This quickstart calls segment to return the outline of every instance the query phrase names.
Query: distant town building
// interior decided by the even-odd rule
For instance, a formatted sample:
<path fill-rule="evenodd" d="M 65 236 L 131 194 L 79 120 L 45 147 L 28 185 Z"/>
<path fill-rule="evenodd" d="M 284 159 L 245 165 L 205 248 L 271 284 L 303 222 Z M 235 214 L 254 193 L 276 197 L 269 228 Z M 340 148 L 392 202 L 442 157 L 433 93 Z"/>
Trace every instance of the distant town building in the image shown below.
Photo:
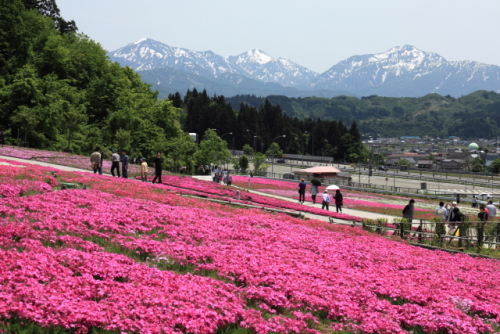
<path fill-rule="evenodd" d="M 432 169 L 433 167 L 433 161 L 431 160 L 419 160 L 417 164 L 417 168 L 426 169 Z"/>
<path fill-rule="evenodd" d="M 445 159 L 441 161 L 441 168 L 442 170 L 455 171 L 460 171 L 463 169 L 464 163 L 463 159 Z"/>

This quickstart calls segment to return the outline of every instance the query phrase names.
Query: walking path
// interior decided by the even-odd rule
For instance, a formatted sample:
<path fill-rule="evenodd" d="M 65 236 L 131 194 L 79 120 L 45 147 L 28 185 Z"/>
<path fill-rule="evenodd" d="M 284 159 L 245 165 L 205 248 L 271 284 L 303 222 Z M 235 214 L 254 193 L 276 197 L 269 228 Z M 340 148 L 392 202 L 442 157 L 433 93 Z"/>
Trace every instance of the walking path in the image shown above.
<path fill-rule="evenodd" d="M 372 219 L 382 218 L 386 219 L 391 223 L 393 218 L 402 218 L 394 216 L 381 214 L 358 210 L 342 208 L 342 213 L 363 218 Z M 297 203 L 297 200 L 292 198 L 279 196 L 278 195 L 270 194 L 253 190 L 249 190 L 243 187 L 234 187 L 244 191 L 282 200 Z M 308 218 L 329 221 L 330 217 L 313 214 L 305 212 L 300 212 Z M 212 181 L 211 175 L 203 176 L 196 175 L 192 177 L 195 178 L 206 181 Z M 321 203 L 314 204 L 310 202 L 306 202 L 302 205 L 317 208 L 321 208 Z M 335 223 L 343 221 L 335 218 Z M 334 204 L 329 207 L 333 207 L 334 210 L 335 208 Z M 346 222 L 346 224 L 351 222 L 344 221 Z"/>
<path fill-rule="evenodd" d="M 15 161 L 48 167 L 50 167 L 66 171 L 72 171 L 94 173 L 89 170 L 66 166 L 32 160 L 3 156 L 0 155 L 0 159 Z M 399 217 L 357 210 L 343 208 L 343 213 L 354 216 L 371 219 L 384 218 L 391 222 L 393 218 L 399 218 Z M 251 190 L 249 192 L 269 197 L 291 202 L 296 202 L 296 200 L 289 198 Z M 306 212 L 301 212 L 303 216 L 311 219 L 315 219 L 325 221 L 330 221 L 330 217 L 313 214 Z M 212 180 L 211 176 L 192 176 L 195 178 L 211 182 Z M 321 208 L 321 204 L 314 204 L 307 202 L 302 205 L 312 207 Z M 352 222 L 338 219 L 334 219 L 335 223 L 342 223 L 349 224 Z M 247 189 L 237 187 L 241 190 L 247 192 Z M 106 175 L 111 175 L 109 174 L 103 173 Z"/>
<path fill-rule="evenodd" d="M 93 173 L 93 171 L 72 167 L 54 164 L 50 163 L 42 162 L 35 160 L 24 159 L 7 156 L 4 156 L 0 155 L 0 159 L 15 161 L 37 165 L 38 165 L 46 167 L 50 167 L 66 171 L 71 171 L 84 172 Z"/>

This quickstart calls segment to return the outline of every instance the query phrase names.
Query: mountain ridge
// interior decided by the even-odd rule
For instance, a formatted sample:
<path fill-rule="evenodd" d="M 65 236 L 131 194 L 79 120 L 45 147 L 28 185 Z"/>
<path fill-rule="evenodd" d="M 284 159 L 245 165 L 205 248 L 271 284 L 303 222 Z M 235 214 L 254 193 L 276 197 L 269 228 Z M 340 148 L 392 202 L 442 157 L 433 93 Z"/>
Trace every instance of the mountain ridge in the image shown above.
<path fill-rule="evenodd" d="M 328 92 L 332 96 L 341 91 L 353 96 L 372 95 L 417 97 L 432 93 L 455 96 L 464 95 L 477 90 L 488 90 L 500 92 L 500 66 L 484 64 L 472 61 L 448 61 L 437 53 L 423 51 L 411 45 L 396 46 L 385 52 L 380 53 L 352 56 L 334 65 L 323 73 L 318 73 L 285 58 L 274 58 L 260 49 L 250 50 L 235 56 L 223 57 L 211 51 L 195 51 L 183 48 L 169 46 L 163 43 L 147 38 L 143 38 L 124 47 L 108 53 L 109 57 L 123 65 L 132 67 L 135 71 L 153 71 L 169 67 L 177 69 L 184 73 L 191 73 L 207 79 L 218 79 L 227 75 L 240 75 L 264 83 L 274 83 L 284 87 L 279 89 L 287 94 L 292 92 L 286 88 L 295 88 L 304 96 L 314 96 L 317 91 Z M 266 95 L 267 84 L 257 89 L 258 83 L 254 83 L 254 92 Z M 151 76 L 147 74 L 149 84 L 153 82 Z M 240 90 L 239 94 L 246 93 Z"/>

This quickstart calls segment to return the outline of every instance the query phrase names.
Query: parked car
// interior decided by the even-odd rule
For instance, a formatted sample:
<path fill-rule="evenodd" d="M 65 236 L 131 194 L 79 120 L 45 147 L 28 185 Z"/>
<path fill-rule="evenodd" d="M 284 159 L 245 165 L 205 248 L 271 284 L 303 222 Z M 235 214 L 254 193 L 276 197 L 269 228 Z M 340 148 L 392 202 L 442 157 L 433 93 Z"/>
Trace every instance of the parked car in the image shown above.
<path fill-rule="evenodd" d="M 378 170 L 383 171 L 387 171 L 387 168 L 383 166 L 379 166 L 378 169 Z"/>
<path fill-rule="evenodd" d="M 487 193 L 483 193 L 475 195 L 478 199 L 485 200 L 490 200 L 492 197 L 492 195 Z"/>

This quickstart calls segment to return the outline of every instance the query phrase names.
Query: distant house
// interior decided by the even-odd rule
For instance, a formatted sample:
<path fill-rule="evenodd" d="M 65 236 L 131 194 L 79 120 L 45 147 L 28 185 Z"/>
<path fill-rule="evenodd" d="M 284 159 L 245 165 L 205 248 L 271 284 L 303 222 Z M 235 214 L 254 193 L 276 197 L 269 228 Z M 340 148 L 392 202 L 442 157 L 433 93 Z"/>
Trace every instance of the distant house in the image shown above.
<path fill-rule="evenodd" d="M 426 169 L 432 169 L 433 167 L 433 161 L 431 160 L 419 160 L 417 164 L 417 168 Z"/>
<path fill-rule="evenodd" d="M 392 158 L 394 159 L 390 159 L 386 162 L 386 166 L 390 166 L 392 167 L 397 165 L 397 162 L 400 160 L 397 158 Z"/>
<path fill-rule="evenodd" d="M 455 171 L 459 171 L 463 169 L 464 163 L 463 159 L 443 159 L 441 162 L 441 169 L 444 170 Z"/>

